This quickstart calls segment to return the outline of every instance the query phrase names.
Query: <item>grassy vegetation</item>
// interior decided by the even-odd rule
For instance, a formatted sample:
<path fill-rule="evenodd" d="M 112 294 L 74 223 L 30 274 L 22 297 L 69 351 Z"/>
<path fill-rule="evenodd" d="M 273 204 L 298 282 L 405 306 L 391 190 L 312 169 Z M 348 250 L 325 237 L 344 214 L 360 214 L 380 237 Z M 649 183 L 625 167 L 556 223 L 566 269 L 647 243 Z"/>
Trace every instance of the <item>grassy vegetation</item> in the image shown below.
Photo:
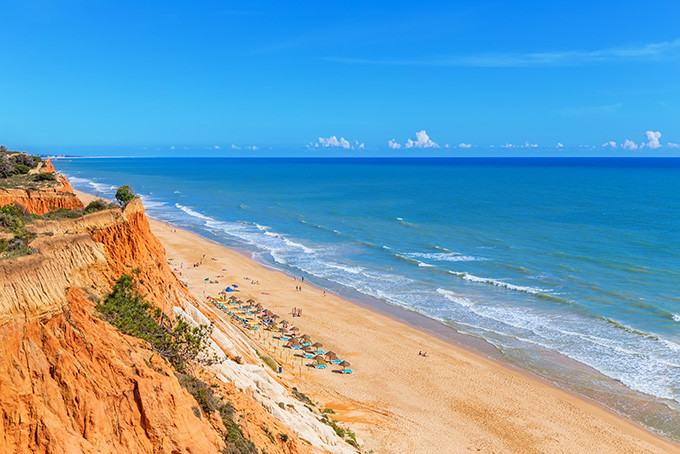
<path fill-rule="evenodd" d="M 264 363 L 268 365 L 272 370 L 278 373 L 278 365 L 274 359 L 269 356 L 261 354 L 259 351 L 257 353 Z"/>
<path fill-rule="evenodd" d="M 345 440 L 349 444 L 355 448 L 360 450 L 360 446 L 356 440 L 356 434 L 350 430 L 345 428 L 341 426 L 334 420 L 330 418 L 325 414 L 321 417 L 321 421 L 328 425 L 335 431 L 337 435 Z"/>
<path fill-rule="evenodd" d="M 35 181 L 31 176 L 27 175 L 30 171 L 38 166 L 42 161 L 41 157 L 29 155 L 24 153 L 12 152 L 7 151 L 4 146 L 0 146 L 0 187 L 24 187 L 31 182 Z"/>
<path fill-rule="evenodd" d="M 172 320 L 159 309 L 144 300 L 138 289 L 136 278 L 139 270 L 135 270 L 133 276 L 123 273 L 114 286 L 113 291 L 97 304 L 96 308 L 103 318 L 126 334 L 134 336 L 147 341 L 153 349 L 167 359 L 179 372 L 183 372 L 187 363 L 195 360 L 207 347 L 212 326 L 202 325 L 193 328 L 179 316 Z"/>
<path fill-rule="evenodd" d="M 292 390 L 293 395 L 300 401 L 313 407 L 316 406 L 314 402 L 307 396 L 301 392 L 295 387 L 293 387 Z"/>
<path fill-rule="evenodd" d="M 96 308 L 103 318 L 125 333 L 147 341 L 153 350 L 161 354 L 175 368 L 178 381 L 194 398 L 204 415 L 218 412 L 226 431 L 223 435 L 226 445 L 223 454 L 256 454 L 257 450 L 253 443 L 245 438 L 235 419 L 233 407 L 228 403 L 223 402 L 206 383 L 190 374 L 190 364 L 199 361 L 199 357 L 206 352 L 212 326 L 203 325 L 192 327 L 178 316 L 173 321 L 163 313 L 160 309 L 145 301 L 139 291 L 137 282 L 138 270 L 134 270 L 132 275 L 123 274 L 116 283 L 111 293 L 97 304 Z"/>
<path fill-rule="evenodd" d="M 29 242 L 35 238 L 35 235 L 27 231 L 26 227 L 28 215 L 23 212 L 17 207 L 9 205 L 0 207 L 0 230 L 13 235 L 12 239 L 4 239 L 0 240 L 0 258 L 12 258 L 33 253 L 35 250 L 28 246 Z"/>
<path fill-rule="evenodd" d="M 73 210 L 63 209 L 58 209 L 43 215 L 36 215 L 28 213 L 20 207 L 12 205 L 0 206 L 0 232 L 13 235 L 11 239 L 0 239 L 0 259 L 12 258 L 33 253 L 35 250 L 28 245 L 37 236 L 27 231 L 26 227 L 35 221 L 40 219 L 49 220 L 55 220 L 72 219 L 80 217 L 84 215 L 105 209 L 116 207 L 116 205 L 97 200 L 89 204 L 86 208 Z"/>

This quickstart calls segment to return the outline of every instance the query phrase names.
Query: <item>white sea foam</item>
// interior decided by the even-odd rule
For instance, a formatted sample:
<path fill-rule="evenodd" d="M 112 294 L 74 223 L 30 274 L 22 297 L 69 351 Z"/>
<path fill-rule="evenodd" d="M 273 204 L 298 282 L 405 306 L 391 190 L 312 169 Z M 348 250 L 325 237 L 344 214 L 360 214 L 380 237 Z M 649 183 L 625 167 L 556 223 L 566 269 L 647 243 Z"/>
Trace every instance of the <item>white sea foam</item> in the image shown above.
<path fill-rule="evenodd" d="M 676 314 L 673 314 L 672 319 L 677 322 L 680 322 L 680 315 Z"/>
<path fill-rule="evenodd" d="M 465 307 L 471 307 L 475 303 L 467 298 L 459 295 L 451 291 L 440 288 L 439 287 L 436 291 L 447 299 L 455 303 Z"/>
<path fill-rule="evenodd" d="M 521 286 L 490 278 L 486 278 L 475 276 L 465 272 L 447 271 L 451 274 L 460 277 L 467 281 L 488 284 L 509 289 L 510 290 L 522 292 L 539 295 L 547 293 L 547 290 L 528 286 Z"/>
<path fill-rule="evenodd" d="M 450 251 L 451 252 L 439 253 L 408 253 L 404 255 L 413 258 L 421 258 L 434 260 L 439 261 L 457 262 L 470 261 L 485 261 L 489 259 L 465 255 Z"/>
<path fill-rule="evenodd" d="M 434 265 L 430 264 L 420 261 L 419 260 L 418 266 L 421 267 L 434 267 Z"/>
<path fill-rule="evenodd" d="M 175 203 L 175 206 L 187 214 L 193 217 L 204 220 L 205 221 L 210 221 L 214 219 L 200 213 L 190 208 L 177 203 Z"/>
<path fill-rule="evenodd" d="M 88 189 L 84 186 L 89 186 L 99 193 L 110 193 L 118 188 L 117 187 L 109 184 L 101 183 L 85 178 L 78 177 L 74 176 L 70 176 L 66 175 L 66 176 L 69 181 L 73 186 L 82 190 L 87 191 Z"/>
<path fill-rule="evenodd" d="M 167 206 L 167 202 L 161 201 L 156 200 L 149 196 L 145 195 L 140 195 L 140 197 L 146 209 L 155 209 Z"/>

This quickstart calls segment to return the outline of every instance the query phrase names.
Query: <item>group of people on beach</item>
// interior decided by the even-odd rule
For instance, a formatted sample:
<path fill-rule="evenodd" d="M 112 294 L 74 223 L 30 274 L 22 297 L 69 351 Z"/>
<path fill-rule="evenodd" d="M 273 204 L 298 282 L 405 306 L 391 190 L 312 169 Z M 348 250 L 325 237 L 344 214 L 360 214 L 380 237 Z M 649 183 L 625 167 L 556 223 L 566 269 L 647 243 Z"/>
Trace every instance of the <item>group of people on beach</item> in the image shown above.
<path fill-rule="evenodd" d="M 427 357 L 428 357 L 428 356 L 427 352 L 425 352 L 419 351 L 418 355 L 420 356 Z"/>
<path fill-rule="evenodd" d="M 302 313 L 302 309 L 300 308 L 293 307 L 291 313 L 293 317 L 301 317 Z"/>

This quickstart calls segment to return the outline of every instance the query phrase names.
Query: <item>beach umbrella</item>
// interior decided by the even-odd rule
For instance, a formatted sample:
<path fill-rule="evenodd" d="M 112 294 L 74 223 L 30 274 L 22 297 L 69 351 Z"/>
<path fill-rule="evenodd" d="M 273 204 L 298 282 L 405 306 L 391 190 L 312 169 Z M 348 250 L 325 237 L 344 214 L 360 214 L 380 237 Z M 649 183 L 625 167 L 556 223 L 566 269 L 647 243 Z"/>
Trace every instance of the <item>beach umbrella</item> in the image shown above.
<path fill-rule="evenodd" d="M 286 320 L 281 320 L 279 323 L 283 325 L 287 325 L 290 323 Z"/>
<path fill-rule="evenodd" d="M 323 346 L 323 344 L 319 342 L 316 342 L 312 344 L 312 347 L 317 348 L 317 349 Z"/>
<path fill-rule="evenodd" d="M 342 361 L 342 362 L 337 365 L 341 367 L 343 368 L 346 368 L 350 366 L 350 363 L 346 361 Z"/>
<path fill-rule="evenodd" d="M 306 346 L 302 349 L 307 352 L 312 352 L 316 350 L 310 346 Z"/>
<path fill-rule="evenodd" d="M 294 326 L 291 329 L 290 327 L 290 331 L 295 332 L 299 331 L 299 328 L 298 328 Z"/>
<path fill-rule="evenodd" d="M 249 299 L 248 298 L 247 303 L 251 304 L 255 303 L 255 300 L 251 299 Z"/>
<path fill-rule="evenodd" d="M 330 358 L 332 360 L 338 359 L 338 358 L 335 352 L 331 351 L 327 351 L 325 355 L 326 358 Z"/>
<path fill-rule="evenodd" d="M 275 314 L 274 314 L 270 317 L 275 320 L 275 319 L 279 319 L 281 317 Z"/>
<path fill-rule="evenodd" d="M 315 361 L 319 364 L 325 364 L 326 362 L 325 358 L 321 355 L 316 355 L 314 358 Z"/>
<path fill-rule="evenodd" d="M 300 336 L 302 339 L 310 339 L 310 336 L 306 334 L 304 334 Z"/>

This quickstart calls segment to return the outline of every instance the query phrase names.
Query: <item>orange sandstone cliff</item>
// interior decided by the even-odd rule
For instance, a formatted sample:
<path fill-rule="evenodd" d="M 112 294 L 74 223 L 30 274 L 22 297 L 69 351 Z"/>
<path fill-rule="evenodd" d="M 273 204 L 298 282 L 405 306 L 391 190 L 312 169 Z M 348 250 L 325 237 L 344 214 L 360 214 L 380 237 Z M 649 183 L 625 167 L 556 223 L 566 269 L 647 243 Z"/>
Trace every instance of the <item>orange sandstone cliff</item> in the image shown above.
<path fill-rule="evenodd" d="M 235 419 L 244 434 L 261 451 L 271 453 L 354 452 L 303 405 L 290 396 L 286 388 L 257 363 L 257 355 L 230 324 L 216 319 L 213 314 L 191 295 L 169 268 L 163 247 L 150 230 L 141 200 L 134 200 L 124 209 L 107 210 L 64 221 L 37 221 L 28 229 L 38 237 L 31 244 L 37 253 L 0 261 L 0 452 L 79 453 L 211 453 L 224 452 L 227 431 L 217 414 L 206 413 L 180 384 L 172 367 L 140 340 L 124 335 L 96 316 L 94 305 L 122 273 L 138 268 L 141 287 L 148 300 L 170 315 L 180 315 L 192 323 L 216 322 L 210 349 L 224 361 L 200 372 L 202 376 L 235 411 Z M 16 203 L 37 214 L 55 208 L 83 207 L 64 178 L 58 190 L 27 194 L 0 191 L 0 206 Z M 245 361 L 230 360 L 240 355 Z M 288 434 L 277 438 L 271 434 Z M 47 162 L 47 170 L 55 170 Z"/>
<path fill-rule="evenodd" d="M 26 210 L 31 213 L 38 214 L 43 214 L 56 209 L 72 209 L 83 208 L 83 204 L 74 193 L 66 178 L 56 172 L 51 162 L 47 160 L 31 173 L 55 173 L 56 183 L 51 188 L 41 188 L 40 190 L 24 189 L 8 189 L 0 188 L 0 206 L 15 204 L 22 206 Z"/>

